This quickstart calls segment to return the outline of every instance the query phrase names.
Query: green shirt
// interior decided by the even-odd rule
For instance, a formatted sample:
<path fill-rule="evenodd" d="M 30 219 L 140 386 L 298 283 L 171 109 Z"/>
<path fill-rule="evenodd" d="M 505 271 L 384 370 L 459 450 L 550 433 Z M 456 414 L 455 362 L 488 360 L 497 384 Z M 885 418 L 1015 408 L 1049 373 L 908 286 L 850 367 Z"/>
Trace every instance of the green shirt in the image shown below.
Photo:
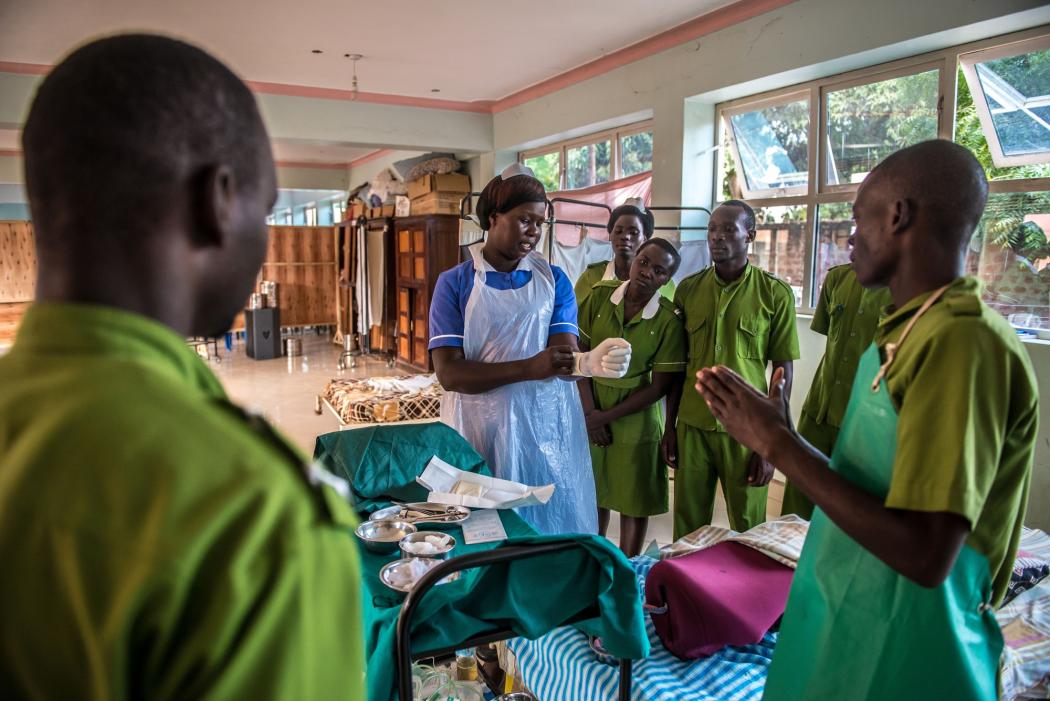
<path fill-rule="evenodd" d="M 1038 421 L 1038 390 L 1028 354 L 1005 319 L 980 301 L 979 283 L 972 278 L 959 278 L 918 322 L 902 345 L 886 376 L 891 398 L 899 413 L 894 471 L 885 505 L 891 508 L 931 512 L 951 512 L 967 518 L 972 528 L 967 543 L 988 559 L 993 581 L 993 602 L 1000 601 L 1008 584 L 1026 507 Z M 880 348 L 897 341 L 907 321 L 930 295 L 924 293 L 895 311 L 891 309 L 879 324 L 875 340 Z"/>
<path fill-rule="evenodd" d="M 87 305 L 37 304 L 27 311 L 14 346 L 0 363 L 0 558 L 5 573 L 0 579 L 0 688 L 13 697 L 104 699 L 244 698 L 359 699 L 365 696 L 359 565 L 349 506 L 329 487 L 313 487 L 295 449 L 227 402 L 220 384 L 180 336 L 150 319 L 114 309 Z"/>
<path fill-rule="evenodd" d="M 700 369 L 722 364 L 734 370 L 762 392 L 767 391 L 767 364 L 772 361 L 789 361 L 799 358 L 799 344 L 797 336 L 794 293 L 788 284 L 765 271 L 748 264 L 740 277 L 730 283 L 720 280 L 713 265 L 681 281 L 675 295 L 675 304 L 682 310 L 688 339 L 688 364 L 678 419 L 702 430 L 724 431 L 695 389 L 695 375 Z"/>
<path fill-rule="evenodd" d="M 817 369 L 802 411 L 815 421 L 840 427 L 846 410 L 854 377 L 862 355 L 872 342 L 882 309 L 890 303 L 889 289 L 868 290 L 861 286 L 850 264 L 830 268 L 825 278 L 811 324 L 812 330 L 828 337 L 824 354 Z"/>
<path fill-rule="evenodd" d="M 626 282 L 612 280 L 598 282 L 581 306 L 578 321 L 582 339 L 592 348 L 608 338 L 625 338 L 632 346 L 630 365 L 626 375 L 619 380 L 594 379 L 595 383 L 627 386 L 632 383 L 639 384 L 639 378 L 647 378 L 650 372 L 683 372 L 686 366 L 685 335 L 679 312 L 672 302 L 657 294 L 632 320 L 624 321 Z"/>
<path fill-rule="evenodd" d="M 609 280 L 618 281 L 615 272 L 614 261 L 600 261 L 587 267 L 578 279 L 574 287 L 578 306 L 582 307 L 583 303 L 591 293 L 593 286 L 599 282 Z M 675 284 L 673 280 L 669 280 L 660 290 L 660 294 L 668 300 L 672 300 L 675 292 Z"/>

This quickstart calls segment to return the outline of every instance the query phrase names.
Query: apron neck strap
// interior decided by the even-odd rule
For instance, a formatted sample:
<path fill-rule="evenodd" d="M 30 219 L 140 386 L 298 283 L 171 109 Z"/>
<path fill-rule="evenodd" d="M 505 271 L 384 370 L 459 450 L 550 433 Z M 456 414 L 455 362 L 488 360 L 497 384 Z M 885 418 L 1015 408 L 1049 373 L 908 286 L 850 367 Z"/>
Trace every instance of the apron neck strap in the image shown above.
<path fill-rule="evenodd" d="M 898 351 L 917 322 L 941 297 L 953 283 L 949 283 L 933 292 L 908 322 L 897 342 L 887 343 L 885 347 L 886 358 L 880 367 L 872 383 L 871 391 L 876 394 L 879 390 L 880 384 L 894 361 Z"/>

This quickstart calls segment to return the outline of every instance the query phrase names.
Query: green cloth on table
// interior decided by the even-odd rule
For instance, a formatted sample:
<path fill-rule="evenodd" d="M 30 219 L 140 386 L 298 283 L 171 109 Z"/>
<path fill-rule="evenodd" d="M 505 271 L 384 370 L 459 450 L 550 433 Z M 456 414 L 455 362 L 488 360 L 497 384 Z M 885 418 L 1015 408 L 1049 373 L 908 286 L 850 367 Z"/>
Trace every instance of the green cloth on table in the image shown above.
<path fill-rule="evenodd" d="M 427 501 L 428 490 L 415 481 L 434 455 L 462 471 L 491 475 L 485 461 L 460 434 L 446 424 L 436 421 L 431 423 L 381 426 L 332 432 L 317 436 L 313 458 L 319 461 L 331 472 L 348 480 L 351 484 L 356 509 L 361 513 L 370 513 L 394 500 L 409 502 Z"/>
<path fill-rule="evenodd" d="M 620 551 L 604 538 L 590 535 L 540 536 L 512 510 L 499 511 L 508 541 L 465 545 L 460 527 L 444 530 L 458 540 L 454 555 L 495 549 L 505 545 L 538 545 L 570 539 L 580 541 L 587 553 L 576 550 L 463 571 L 461 579 L 435 587 L 425 597 L 413 617 L 411 642 L 413 652 L 454 646 L 472 636 L 500 627 L 509 627 L 523 637 L 534 639 L 598 602 L 603 616 L 577 625 L 579 629 L 602 638 L 606 650 L 620 658 L 641 659 L 649 654 L 640 594 L 632 567 Z M 362 569 L 364 573 L 368 701 L 389 701 L 396 698 L 395 631 L 403 597 L 380 582 L 378 574 L 383 565 L 396 559 L 397 555 L 380 556 L 362 551 Z"/>

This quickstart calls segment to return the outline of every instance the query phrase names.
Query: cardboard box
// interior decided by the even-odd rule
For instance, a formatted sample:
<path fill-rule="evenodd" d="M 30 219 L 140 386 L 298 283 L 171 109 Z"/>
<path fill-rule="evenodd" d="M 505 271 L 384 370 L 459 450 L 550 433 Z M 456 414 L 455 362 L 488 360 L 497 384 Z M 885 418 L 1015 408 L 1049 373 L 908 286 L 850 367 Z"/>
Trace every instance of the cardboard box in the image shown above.
<path fill-rule="evenodd" d="M 407 183 L 408 196 L 414 200 L 432 192 L 455 193 L 470 193 L 470 177 L 461 173 L 451 173 L 438 175 L 428 175 Z"/>
<path fill-rule="evenodd" d="M 354 201 L 351 205 L 347 212 L 347 218 L 353 220 L 365 215 L 368 213 L 368 209 L 362 201 Z"/>
<path fill-rule="evenodd" d="M 468 193 L 456 193 L 433 192 L 411 200 L 411 215 L 440 214 L 460 215 L 460 202 Z"/>

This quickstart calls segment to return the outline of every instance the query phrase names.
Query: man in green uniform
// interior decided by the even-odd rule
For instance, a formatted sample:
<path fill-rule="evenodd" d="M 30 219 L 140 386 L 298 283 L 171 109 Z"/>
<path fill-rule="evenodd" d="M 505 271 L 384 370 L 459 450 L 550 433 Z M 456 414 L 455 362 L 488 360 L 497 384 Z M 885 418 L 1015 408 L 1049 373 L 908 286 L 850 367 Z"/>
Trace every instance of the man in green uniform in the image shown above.
<path fill-rule="evenodd" d="M 628 198 L 624 204 L 616 208 L 611 212 L 607 227 L 614 256 L 613 260 L 594 263 L 586 267 L 574 286 L 578 306 L 581 307 L 596 283 L 607 280 L 627 281 L 634 258 L 642 243 L 651 239 L 654 231 L 655 221 L 652 212 L 646 208 L 642 198 Z M 660 289 L 661 295 L 669 300 L 673 298 L 675 287 L 674 280 L 668 280 Z"/>
<path fill-rule="evenodd" d="M 27 312 L 12 350 L 0 362 L 0 590 L 0 697 L 69 699 L 208 698 L 363 699 L 364 681 L 359 568 L 349 506 L 326 483 L 339 485 L 332 476 L 308 471 L 300 454 L 267 426 L 228 402 L 217 380 L 184 341 L 186 336 L 216 336 L 225 331 L 250 291 L 267 248 L 266 217 L 276 197 L 274 169 L 265 131 L 251 92 L 232 72 L 202 50 L 156 36 L 118 36 L 88 44 L 67 57 L 41 82 L 22 135 L 39 265 L 37 301 Z"/>
<path fill-rule="evenodd" d="M 669 396 L 669 419 L 663 440 L 665 457 L 675 470 L 674 539 L 681 537 L 712 521 L 716 484 L 721 483 L 731 527 L 741 532 L 765 521 L 768 484 L 774 471 L 760 456 L 728 435 L 693 388 L 696 371 L 719 364 L 733 368 L 756 386 L 765 386 L 768 363 L 784 371 L 789 387 L 793 361 L 799 357 L 794 295 L 788 283 L 748 263 L 748 249 L 755 236 L 755 217 L 752 208 L 742 201 L 730 200 L 717 207 L 709 219 L 708 242 L 713 266 L 682 280 L 675 294 L 675 304 L 682 310 L 687 336 L 689 363 L 684 387 Z"/>
<path fill-rule="evenodd" d="M 603 281 L 597 284 L 579 310 L 580 348 L 593 348 L 609 338 L 623 338 L 631 344 L 631 362 L 625 376 L 618 379 L 584 378 L 578 384 L 591 440 L 590 450 L 598 504 L 599 532 L 605 536 L 612 511 L 620 512 L 620 548 L 629 558 L 642 553 L 649 517 L 668 511 L 668 471 L 658 452 L 665 424 L 661 402 L 672 386 L 681 385 L 686 363 L 684 331 L 678 309 L 658 291 L 675 272 L 682 259 L 669 241 L 658 238 L 643 243 L 635 257 L 629 282 Z"/>
<path fill-rule="evenodd" d="M 827 337 L 825 353 L 818 367 L 801 412 L 797 427 L 798 433 L 811 445 L 825 455 L 831 454 L 845 411 L 853 381 L 861 356 L 873 339 L 882 309 L 891 303 L 888 289 L 868 290 L 861 285 L 850 265 L 842 265 L 828 269 L 811 324 L 811 329 Z M 813 505 L 791 481 L 785 485 L 782 514 L 794 513 L 808 520 L 812 517 Z"/>
<path fill-rule="evenodd" d="M 897 152 L 874 169 L 860 186 L 854 206 L 853 267 L 861 284 L 869 288 L 889 286 L 893 304 L 879 324 L 874 341 L 861 360 L 840 434 L 830 461 L 792 431 L 778 375 L 767 397 L 726 367 L 700 372 L 697 387 L 729 432 L 781 469 L 817 506 L 794 579 L 765 692 L 765 699 L 995 699 L 1003 640 L 994 613 L 1009 582 L 1027 499 L 1038 420 L 1038 392 L 1028 356 L 1009 324 L 980 300 L 978 282 L 962 276 L 967 246 L 984 208 L 988 188 L 980 163 L 964 148 L 947 141 L 928 141 Z"/>

